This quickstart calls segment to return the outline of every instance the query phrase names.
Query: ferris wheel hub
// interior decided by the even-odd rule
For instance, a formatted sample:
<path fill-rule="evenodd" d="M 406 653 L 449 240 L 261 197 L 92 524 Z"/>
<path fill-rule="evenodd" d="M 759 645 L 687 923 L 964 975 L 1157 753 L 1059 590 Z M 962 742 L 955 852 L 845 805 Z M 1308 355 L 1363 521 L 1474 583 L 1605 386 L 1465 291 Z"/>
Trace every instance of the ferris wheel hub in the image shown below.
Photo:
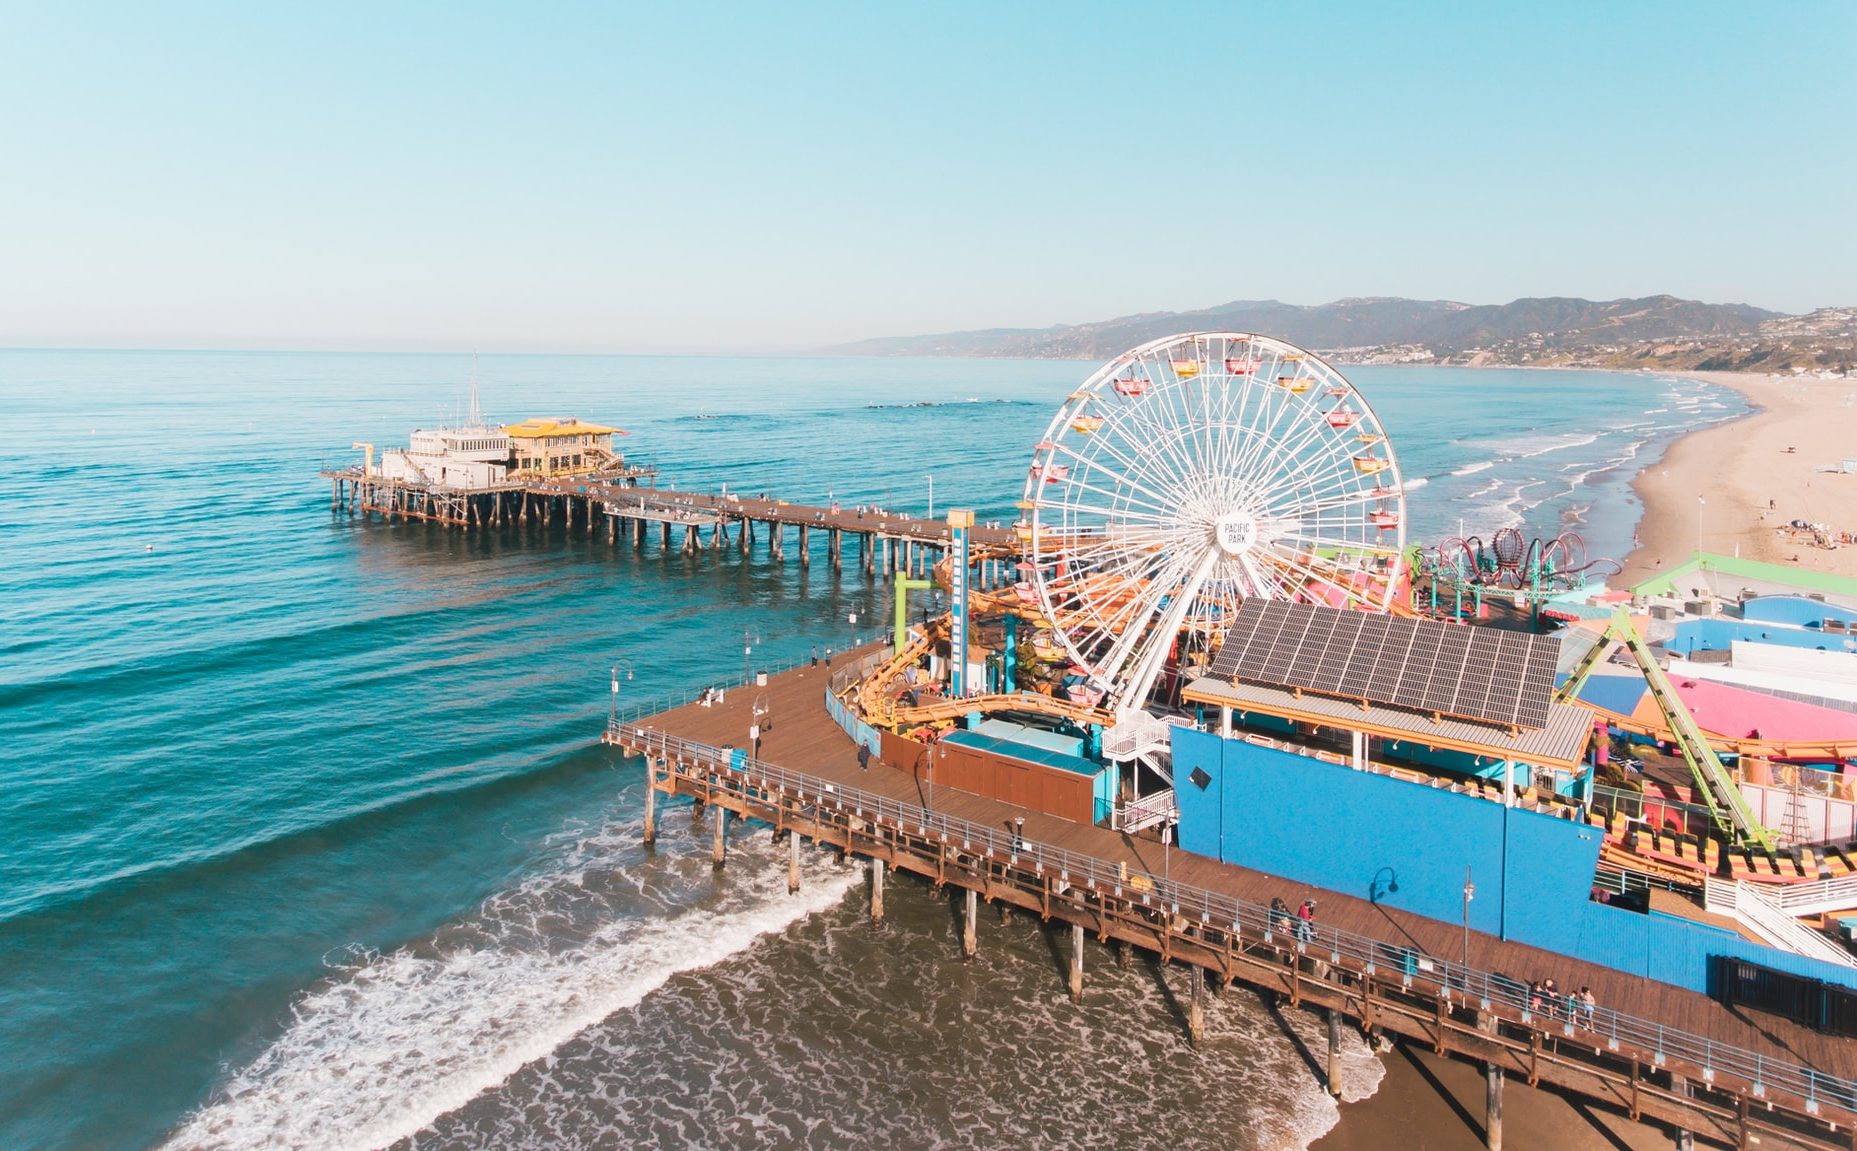
<path fill-rule="evenodd" d="M 1260 538 L 1259 524 L 1255 516 L 1243 511 L 1235 511 L 1220 517 L 1215 524 L 1215 541 L 1220 550 L 1227 555 L 1236 556 L 1246 554 L 1256 546 Z"/>

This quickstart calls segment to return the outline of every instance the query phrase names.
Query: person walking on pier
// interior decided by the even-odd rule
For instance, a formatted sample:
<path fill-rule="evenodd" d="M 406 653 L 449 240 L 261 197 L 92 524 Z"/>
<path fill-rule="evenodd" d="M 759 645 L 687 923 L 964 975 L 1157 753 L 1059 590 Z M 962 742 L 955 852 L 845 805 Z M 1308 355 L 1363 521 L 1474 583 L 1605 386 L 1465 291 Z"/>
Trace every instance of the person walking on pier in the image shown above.
<path fill-rule="evenodd" d="M 1596 1010 L 1596 997 L 1589 986 L 1582 986 L 1577 995 L 1579 1010 L 1585 1025 L 1589 1030 L 1594 1026 Z"/>
<path fill-rule="evenodd" d="M 1314 937 L 1314 923 L 1316 904 L 1313 899 L 1304 899 L 1297 912 L 1297 926 L 1296 931 L 1298 942 L 1306 944 L 1312 942 Z"/>
<path fill-rule="evenodd" d="M 1292 917 L 1286 902 L 1280 897 L 1273 897 L 1271 903 L 1271 931 L 1280 933 L 1287 934 L 1292 930 Z"/>

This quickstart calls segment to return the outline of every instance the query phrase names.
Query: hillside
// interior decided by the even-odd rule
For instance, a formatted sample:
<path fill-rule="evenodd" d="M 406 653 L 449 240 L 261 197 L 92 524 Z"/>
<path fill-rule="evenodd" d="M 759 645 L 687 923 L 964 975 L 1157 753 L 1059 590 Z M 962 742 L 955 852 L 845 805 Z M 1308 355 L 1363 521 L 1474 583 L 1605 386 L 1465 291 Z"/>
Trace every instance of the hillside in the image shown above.
<path fill-rule="evenodd" d="M 1237 301 L 1197 311 L 1144 313 L 1095 322 L 1038 329 L 997 329 L 871 339 L 827 349 L 834 354 L 1106 359 L 1146 341 L 1182 331 L 1229 330 L 1269 333 L 1347 361 L 1557 365 L 1775 371 L 1801 369 L 1857 370 L 1857 309 L 1825 309 L 1800 318 L 1741 304 L 1711 304 L 1664 295 L 1637 299 L 1598 301 L 1559 297 L 1519 299 L 1500 306 L 1382 298 L 1350 298 L 1312 307 L 1274 301 Z"/>

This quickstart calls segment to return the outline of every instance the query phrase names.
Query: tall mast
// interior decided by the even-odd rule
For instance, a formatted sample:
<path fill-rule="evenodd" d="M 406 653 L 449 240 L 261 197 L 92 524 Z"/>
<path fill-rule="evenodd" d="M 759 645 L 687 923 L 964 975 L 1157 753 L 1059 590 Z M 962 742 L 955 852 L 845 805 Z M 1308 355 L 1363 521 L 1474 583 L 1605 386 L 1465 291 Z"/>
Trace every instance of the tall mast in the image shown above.
<path fill-rule="evenodd" d="M 477 353 L 473 350 L 470 393 L 469 426 L 473 428 L 482 426 L 483 422 L 479 405 L 477 382 Z"/>

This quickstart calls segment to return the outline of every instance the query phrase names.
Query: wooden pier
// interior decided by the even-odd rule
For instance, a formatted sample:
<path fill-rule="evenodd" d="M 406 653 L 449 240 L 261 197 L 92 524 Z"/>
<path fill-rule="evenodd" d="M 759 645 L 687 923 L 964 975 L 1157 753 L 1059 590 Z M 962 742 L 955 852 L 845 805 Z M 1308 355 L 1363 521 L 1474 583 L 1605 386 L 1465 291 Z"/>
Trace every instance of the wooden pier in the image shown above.
<path fill-rule="evenodd" d="M 832 665 L 802 667 L 728 694 L 724 702 L 615 721 L 604 740 L 647 760 L 646 839 L 656 839 L 660 797 L 685 795 L 715 811 L 710 847 L 718 868 L 726 864 L 725 814 L 761 821 L 788 838 L 789 885 L 797 886 L 802 838 L 864 862 L 870 870 L 871 916 L 881 919 L 885 874 L 895 868 L 957 891 L 963 905 L 962 948 L 970 956 L 980 945 L 978 905 L 982 900 L 1068 926 L 1072 952 L 1064 979 L 1071 996 L 1084 994 L 1083 935 L 1152 952 L 1184 972 L 1188 1031 L 1196 1039 L 1210 1005 L 1205 979 L 1248 986 L 1327 1016 L 1330 1083 L 1342 1023 L 1483 1065 L 1487 1087 L 1485 1126 L 1490 1147 L 1501 1147 L 1501 1094 L 1507 1078 L 1548 1086 L 1669 1129 L 1680 1147 L 1694 1137 L 1733 1147 L 1857 1148 L 1857 1044 L 1766 1016 L 1751 1018 L 1695 993 L 1484 935 L 1338 893 L 1323 892 L 1135 837 L 935 786 L 933 751 L 883 736 L 884 759 L 864 756 L 826 711 L 827 693 L 841 693 L 880 656 L 866 648 Z M 1525 984 L 1540 977 L 1593 988 L 1602 1007 L 1578 1018 L 1531 1009 Z M 1295 901 L 1319 895 L 1321 925 L 1305 940 L 1267 910 L 1273 895 Z M 751 724 L 759 728 L 761 758 L 746 756 Z"/>
<path fill-rule="evenodd" d="M 655 468 L 634 467 L 589 477 L 538 479 L 473 490 L 451 489 L 387 478 L 355 467 L 320 473 L 332 483 L 331 511 L 389 522 L 424 522 L 467 531 L 532 527 L 552 529 L 643 549 L 654 534 L 661 552 L 695 555 L 732 549 L 746 555 L 761 541 L 770 559 L 786 560 L 791 538 L 794 558 L 804 568 L 813 563 L 815 536 L 824 541 L 824 559 L 834 571 L 843 570 L 846 540 L 854 542 L 862 571 L 926 575 L 950 543 L 950 528 L 940 520 L 868 509 L 796 504 L 784 500 L 658 489 Z M 970 540 L 981 553 L 1016 550 L 1019 540 L 1013 528 L 981 526 L 970 529 Z M 1006 580 L 1004 571 L 991 574 L 991 584 Z"/>

